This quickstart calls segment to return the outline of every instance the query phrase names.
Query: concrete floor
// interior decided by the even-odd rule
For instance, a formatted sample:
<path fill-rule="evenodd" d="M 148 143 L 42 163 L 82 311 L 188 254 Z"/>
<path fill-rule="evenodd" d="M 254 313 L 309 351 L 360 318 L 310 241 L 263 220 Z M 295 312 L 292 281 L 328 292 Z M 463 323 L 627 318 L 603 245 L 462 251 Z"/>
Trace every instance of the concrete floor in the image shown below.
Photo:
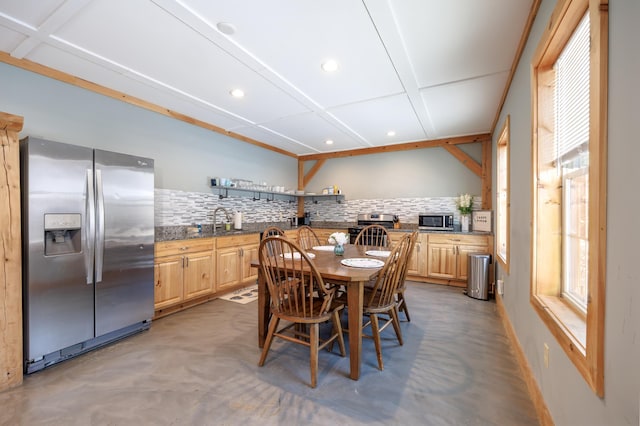
<path fill-rule="evenodd" d="M 372 339 L 364 340 L 362 373 L 359 382 L 348 378 L 349 360 L 334 353 L 320 351 L 318 388 L 309 388 L 308 349 L 277 339 L 263 368 L 258 366 L 256 301 L 243 305 L 219 299 L 156 321 L 150 330 L 26 377 L 23 386 L 0 393 L 0 425 L 314 425 L 335 424 L 358 425 L 538 425 L 538 419 L 493 303 L 467 298 L 458 288 L 409 282 L 407 295 L 412 321 L 402 323 L 405 346 L 398 346 L 392 327 L 384 331 L 383 352 L 385 371 L 378 371 Z"/>

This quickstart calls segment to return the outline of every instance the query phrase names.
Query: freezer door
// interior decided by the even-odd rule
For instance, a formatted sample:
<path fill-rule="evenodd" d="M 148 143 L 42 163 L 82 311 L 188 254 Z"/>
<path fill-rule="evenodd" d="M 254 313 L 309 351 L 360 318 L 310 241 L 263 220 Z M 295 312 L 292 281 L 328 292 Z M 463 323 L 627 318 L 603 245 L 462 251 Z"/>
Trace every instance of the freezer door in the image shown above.
<path fill-rule="evenodd" d="M 104 151 L 95 150 L 96 196 L 96 305 L 95 309 L 96 327 L 96 337 L 151 318 L 154 313 L 153 301 L 154 283 L 154 160 Z"/>
<path fill-rule="evenodd" d="M 87 209 L 91 203 L 87 192 L 93 185 L 92 149 L 37 139 L 29 137 L 21 141 L 21 159 L 23 222 L 23 244 L 24 356 L 26 360 L 37 360 L 48 354 L 94 337 L 94 294 L 92 272 L 92 247 L 88 246 L 93 237 L 89 224 Z"/>

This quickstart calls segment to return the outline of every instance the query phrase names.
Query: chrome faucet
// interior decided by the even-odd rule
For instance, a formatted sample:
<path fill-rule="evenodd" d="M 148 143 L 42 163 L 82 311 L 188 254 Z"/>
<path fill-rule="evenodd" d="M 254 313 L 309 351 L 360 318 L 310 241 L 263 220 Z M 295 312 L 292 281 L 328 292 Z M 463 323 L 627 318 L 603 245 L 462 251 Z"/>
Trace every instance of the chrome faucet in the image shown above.
<path fill-rule="evenodd" d="M 229 212 L 223 207 L 218 207 L 214 210 L 213 219 L 213 235 L 216 235 L 217 221 L 217 213 L 220 209 L 221 210 L 225 213 L 226 218 L 228 222 L 231 222 L 231 216 Z"/>

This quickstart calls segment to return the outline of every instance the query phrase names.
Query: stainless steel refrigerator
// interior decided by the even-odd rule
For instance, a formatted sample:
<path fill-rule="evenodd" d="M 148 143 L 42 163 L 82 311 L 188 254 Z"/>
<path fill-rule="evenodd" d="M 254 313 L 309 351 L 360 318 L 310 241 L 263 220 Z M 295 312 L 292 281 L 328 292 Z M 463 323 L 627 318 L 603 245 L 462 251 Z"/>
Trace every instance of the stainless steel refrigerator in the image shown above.
<path fill-rule="evenodd" d="M 121 338 L 149 328 L 154 311 L 154 161 L 149 159 L 28 137 L 21 141 L 21 172 L 22 196 L 24 344 L 25 372 L 30 373 Z"/>

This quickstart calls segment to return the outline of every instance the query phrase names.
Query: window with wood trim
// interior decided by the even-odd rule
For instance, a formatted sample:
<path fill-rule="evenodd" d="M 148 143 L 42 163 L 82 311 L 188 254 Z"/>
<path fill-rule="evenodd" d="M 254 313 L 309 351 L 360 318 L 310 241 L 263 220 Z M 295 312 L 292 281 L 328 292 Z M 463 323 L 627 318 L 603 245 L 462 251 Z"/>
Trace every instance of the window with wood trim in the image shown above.
<path fill-rule="evenodd" d="M 531 303 L 571 360 L 594 391 L 601 397 L 604 393 L 604 324 L 606 245 L 606 173 L 608 34 L 608 0 L 559 0 L 551 21 L 536 51 L 532 65 L 533 131 L 533 202 Z"/>
<path fill-rule="evenodd" d="M 496 255 L 505 272 L 509 273 L 510 213 L 510 155 L 510 146 L 509 142 L 510 134 L 510 117 L 507 116 L 504 125 L 497 142 L 497 176 L 496 180 L 497 186 L 496 217 Z"/>

